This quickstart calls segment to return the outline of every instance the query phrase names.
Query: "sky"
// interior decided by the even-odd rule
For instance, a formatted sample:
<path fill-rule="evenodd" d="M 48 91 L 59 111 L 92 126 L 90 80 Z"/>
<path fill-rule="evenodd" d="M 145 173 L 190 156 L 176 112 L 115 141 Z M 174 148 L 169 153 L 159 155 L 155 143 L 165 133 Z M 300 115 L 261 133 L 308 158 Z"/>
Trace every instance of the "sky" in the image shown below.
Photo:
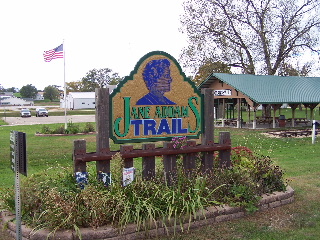
<path fill-rule="evenodd" d="M 32 84 L 39 90 L 43 90 L 46 86 L 53 85 L 63 86 L 65 82 L 77 81 L 84 77 L 89 70 L 96 68 L 110 68 L 113 72 L 117 72 L 121 77 L 128 76 L 142 56 L 152 51 L 164 51 L 171 55 L 178 61 L 183 47 L 187 45 L 186 36 L 179 32 L 180 22 L 180 16 L 183 12 L 182 0 L 64 0 L 12 0 L 0 2 L 0 28 L 1 34 L 0 43 L 2 47 L 0 58 L 0 85 L 5 88 L 15 87 L 20 88 L 28 84 Z M 44 62 L 43 52 L 58 46 L 64 42 L 65 59 L 55 59 L 50 62 Z"/>

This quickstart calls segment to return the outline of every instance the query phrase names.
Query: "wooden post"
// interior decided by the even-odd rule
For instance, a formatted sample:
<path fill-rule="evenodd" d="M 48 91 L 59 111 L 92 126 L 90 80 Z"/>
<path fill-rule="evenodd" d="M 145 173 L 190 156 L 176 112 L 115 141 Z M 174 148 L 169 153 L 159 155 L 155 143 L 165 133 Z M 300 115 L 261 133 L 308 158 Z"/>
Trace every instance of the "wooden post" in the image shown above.
<path fill-rule="evenodd" d="M 142 173 L 143 179 L 148 180 L 149 180 L 155 177 L 155 157 L 153 156 L 149 156 L 151 157 L 143 157 L 142 160 Z M 147 143 L 148 144 L 143 144 L 142 147 L 143 150 L 150 150 L 155 149 L 155 144 Z"/>
<path fill-rule="evenodd" d="M 281 108 L 282 104 L 271 104 L 271 105 L 273 109 L 273 128 L 277 127 L 276 126 L 276 111 Z"/>
<path fill-rule="evenodd" d="M 133 145 L 120 145 L 120 153 L 121 155 L 125 153 L 128 153 L 133 151 Z M 124 168 L 128 168 L 133 167 L 133 158 L 125 158 L 124 161 Z"/>
<path fill-rule="evenodd" d="M 166 180 L 168 185 L 172 185 L 175 182 L 177 173 L 176 156 L 177 155 L 163 155 L 163 161 L 165 174 L 165 178 Z M 164 142 L 164 148 L 171 149 L 175 148 L 173 146 L 174 143 L 170 142 Z"/>
<path fill-rule="evenodd" d="M 76 156 L 83 155 L 87 154 L 86 153 L 86 140 L 82 139 L 80 140 L 74 140 L 73 154 L 74 172 L 74 173 L 79 172 L 86 172 L 86 162 L 76 160 Z"/>
<path fill-rule="evenodd" d="M 225 102 L 225 98 L 223 98 L 222 101 L 222 127 L 225 127 L 225 109 L 226 105 Z M 204 103 L 205 104 L 206 104 L 205 100 Z M 202 92 L 203 94 L 203 91 Z"/>
<path fill-rule="evenodd" d="M 96 140 L 96 153 L 103 155 L 110 152 L 109 141 L 109 88 L 97 88 L 95 91 L 96 97 L 95 101 L 96 107 L 96 113 L 95 117 L 96 123 L 96 133 L 97 131 Z M 105 160 L 103 161 L 96 161 L 96 166 L 97 174 L 101 173 L 110 173 L 110 160 Z"/>
<path fill-rule="evenodd" d="M 248 114 L 248 122 L 247 125 L 249 129 L 249 125 L 251 121 L 251 107 L 248 103 L 247 107 L 249 108 L 247 108 Z"/>
<path fill-rule="evenodd" d="M 189 153 L 191 154 L 186 154 L 183 158 L 183 165 L 185 174 L 190 177 L 193 171 L 195 170 L 196 166 L 196 154 L 194 153 Z M 194 141 L 187 141 L 187 147 L 195 147 L 196 145 L 196 141 L 192 140 Z"/>
<path fill-rule="evenodd" d="M 201 91 L 204 96 L 204 113 L 203 115 L 204 127 L 202 135 L 202 145 L 213 145 L 214 143 L 214 120 L 213 122 L 214 116 L 214 103 L 213 90 L 211 89 L 202 89 Z M 205 172 L 209 172 L 213 170 L 213 152 L 205 152 L 203 157 L 202 164 L 202 171 Z"/>
<path fill-rule="evenodd" d="M 294 127 L 295 127 L 295 112 L 296 108 L 300 105 L 298 104 L 289 104 L 290 108 L 291 106 L 292 114 L 292 121 L 291 126 Z"/>
<path fill-rule="evenodd" d="M 238 113 L 237 120 L 237 128 L 241 128 L 242 127 L 241 116 L 241 98 L 237 98 L 237 109 Z"/>
<path fill-rule="evenodd" d="M 223 168 L 227 168 L 231 166 L 231 149 L 227 150 L 223 150 L 219 152 L 220 162 L 220 167 Z M 231 144 L 230 132 L 219 132 L 219 144 Z"/>

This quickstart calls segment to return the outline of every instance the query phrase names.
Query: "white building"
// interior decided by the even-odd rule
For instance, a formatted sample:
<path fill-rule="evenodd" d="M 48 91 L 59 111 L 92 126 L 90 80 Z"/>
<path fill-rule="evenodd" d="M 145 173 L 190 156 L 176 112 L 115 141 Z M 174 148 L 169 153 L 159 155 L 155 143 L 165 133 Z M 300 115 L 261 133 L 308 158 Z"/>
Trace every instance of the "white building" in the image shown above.
<path fill-rule="evenodd" d="M 44 92 L 38 92 L 36 96 L 35 100 L 44 100 L 44 95 L 43 97 Z"/>
<path fill-rule="evenodd" d="M 66 97 L 66 107 L 68 109 L 72 109 L 70 110 L 77 109 L 90 109 L 95 108 L 95 92 L 70 92 Z M 63 108 L 65 107 L 64 104 L 64 100 L 63 98 L 60 102 L 60 107 Z"/>
<path fill-rule="evenodd" d="M 34 104 L 35 103 L 31 100 L 27 100 L 13 96 L 13 94 L 9 94 L 5 93 L 2 95 L 0 95 L 0 105 L 3 106 L 33 106 Z"/>
<path fill-rule="evenodd" d="M 95 107 L 95 92 L 70 92 L 66 97 L 66 108 L 69 109 L 94 109 Z M 117 85 L 110 85 L 108 86 L 110 93 L 111 93 L 116 86 Z M 60 108 L 64 108 L 65 107 L 64 103 L 64 99 L 61 99 L 60 102 Z"/>

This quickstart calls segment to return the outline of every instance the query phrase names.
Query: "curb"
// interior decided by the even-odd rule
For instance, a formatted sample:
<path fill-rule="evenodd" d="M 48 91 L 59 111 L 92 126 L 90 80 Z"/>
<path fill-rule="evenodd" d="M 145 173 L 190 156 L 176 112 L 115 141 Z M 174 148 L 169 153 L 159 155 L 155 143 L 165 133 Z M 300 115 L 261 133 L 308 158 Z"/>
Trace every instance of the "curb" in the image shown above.
<path fill-rule="evenodd" d="M 160 237 L 159 236 L 169 235 L 183 231 L 179 223 L 175 226 L 174 222 L 169 222 L 166 227 L 159 223 L 157 223 L 147 231 L 136 231 L 137 226 L 133 224 L 128 225 L 120 234 L 118 229 L 108 226 L 102 226 L 97 229 L 87 228 L 80 228 L 81 236 L 81 240 L 131 240 Z M 183 229 L 187 230 L 194 229 L 204 226 L 240 218 L 248 215 L 244 208 L 238 207 L 231 207 L 227 205 L 217 206 L 218 207 L 213 206 L 198 212 L 194 218 L 189 223 L 189 218 L 183 219 Z M 74 230 L 57 231 L 53 234 L 48 230 L 42 229 L 35 231 L 22 224 L 22 240 L 41 240 L 45 239 L 52 240 L 78 240 L 80 239 Z M 294 202 L 294 190 L 288 185 L 286 191 L 282 192 L 276 192 L 269 194 L 263 194 L 258 204 L 259 211 L 263 211 L 285 205 Z M 13 222 L 15 215 L 7 211 L 1 211 L 1 224 L 7 227 L 10 234 L 15 238 L 15 225 Z"/>

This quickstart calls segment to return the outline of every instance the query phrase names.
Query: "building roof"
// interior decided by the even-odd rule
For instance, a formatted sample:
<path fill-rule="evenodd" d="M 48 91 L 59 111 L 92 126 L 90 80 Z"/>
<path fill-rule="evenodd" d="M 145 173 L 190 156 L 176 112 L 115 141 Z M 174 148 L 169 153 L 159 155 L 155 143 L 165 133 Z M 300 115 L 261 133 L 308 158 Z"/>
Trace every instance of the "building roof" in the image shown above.
<path fill-rule="evenodd" d="M 198 88 L 208 88 L 214 81 L 219 80 L 229 85 L 247 96 L 256 103 L 263 104 L 292 103 L 320 103 L 320 77 L 306 77 L 286 76 L 286 77 L 270 75 L 256 75 L 236 74 L 216 73 L 212 73 Z"/>

